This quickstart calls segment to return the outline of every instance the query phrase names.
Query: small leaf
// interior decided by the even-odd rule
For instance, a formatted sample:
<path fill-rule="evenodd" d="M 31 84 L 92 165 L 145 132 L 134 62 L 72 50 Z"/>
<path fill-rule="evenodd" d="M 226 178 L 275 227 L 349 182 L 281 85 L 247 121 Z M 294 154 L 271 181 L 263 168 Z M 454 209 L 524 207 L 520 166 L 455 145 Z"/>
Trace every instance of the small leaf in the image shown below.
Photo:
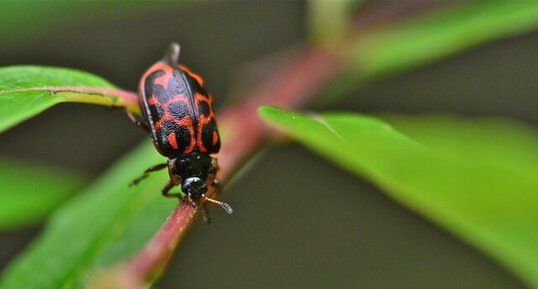
<path fill-rule="evenodd" d="M 9 159 L 2 158 L 0 161 L 0 187 L 3 191 L 0 195 L 0 230 L 11 229 L 35 224 L 44 220 L 49 214 L 69 197 L 84 183 L 84 179 L 76 174 L 55 168 L 35 164 L 25 163 Z"/>
<path fill-rule="evenodd" d="M 33 116 L 58 103 L 67 101 L 91 103 L 109 106 L 125 106 L 135 111 L 137 105 L 136 96 L 117 89 L 107 81 L 97 76 L 84 72 L 70 69 L 33 66 L 13 66 L 0 68 L 0 132 L 5 130 L 28 118 Z"/>
<path fill-rule="evenodd" d="M 435 11 L 428 15 L 376 31 L 362 38 L 358 38 L 352 52 L 354 63 L 361 73 L 365 73 L 372 76 L 411 68 L 422 64 L 426 64 L 438 58 L 449 55 L 457 51 L 477 45 L 487 41 L 530 31 L 538 27 L 538 2 L 532 1 L 517 2 L 519 1 L 479 1 L 468 4 L 459 5 L 454 8 Z"/>
<path fill-rule="evenodd" d="M 390 75 L 430 64 L 442 58 L 449 56 L 466 49 L 494 40 L 521 34 L 534 30 L 538 27 L 538 1 L 469 1 L 436 9 L 386 25 L 379 25 L 355 37 L 344 55 L 344 62 L 346 66 L 343 73 L 322 93 L 325 97 L 322 101 L 327 101 L 334 97 L 338 97 L 363 84 L 365 80 Z M 342 55 L 342 45 L 334 47 L 336 55 Z"/>
<path fill-rule="evenodd" d="M 375 118 L 353 114 L 328 114 L 310 117 L 265 106 L 259 112 L 266 122 L 284 130 L 301 143 L 345 168 L 374 182 L 396 200 L 437 222 L 497 259 L 533 286 L 538 287 L 538 205 L 538 176 L 513 169 L 513 164 L 502 165 L 503 156 L 496 164 L 486 160 L 487 153 L 475 158 L 474 154 L 459 152 L 457 157 L 432 147 L 427 147 L 399 132 L 387 124 Z M 531 141 L 522 141 L 522 147 L 526 148 L 530 163 L 538 153 L 536 146 L 530 144 L 536 140 L 536 131 Z M 509 136 L 510 124 L 505 124 L 504 132 L 499 133 L 498 137 Z M 510 140 L 498 140 L 507 145 Z"/>
<path fill-rule="evenodd" d="M 155 150 L 151 143 L 146 143 L 119 162 L 90 187 L 67 202 L 51 218 L 42 235 L 5 270 L 0 281 L 0 288 L 31 288 L 35 289 L 66 288 L 85 288 L 95 280 L 104 267 L 115 265 L 141 248 L 154 234 L 179 201 L 161 197 L 160 190 L 167 180 L 168 176 L 165 170 L 155 173 L 135 187 L 128 187 L 129 182 L 140 174 L 148 167 L 165 161 Z"/>

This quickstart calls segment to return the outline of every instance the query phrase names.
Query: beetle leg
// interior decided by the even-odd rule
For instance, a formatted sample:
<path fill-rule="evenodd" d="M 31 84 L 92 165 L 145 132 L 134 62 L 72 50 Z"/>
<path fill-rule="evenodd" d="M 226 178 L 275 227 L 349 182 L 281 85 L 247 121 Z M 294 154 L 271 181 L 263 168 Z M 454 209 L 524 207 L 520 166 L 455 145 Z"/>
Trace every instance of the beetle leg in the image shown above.
<path fill-rule="evenodd" d="M 160 164 L 153 166 L 149 168 L 144 171 L 143 175 L 133 180 L 129 185 L 129 186 L 133 186 L 138 184 L 139 182 L 148 177 L 151 172 L 157 171 L 167 167 L 169 165 L 166 163 L 162 164 Z"/>
<path fill-rule="evenodd" d="M 217 193 L 220 192 L 221 188 L 221 185 L 218 179 L 214 178 L 213 180 L 212 178 L 211 184 L 215 189 L 215 190 Z"/>
<path fill-rule="evenodd" d="M 211 162 L 211 166 L 208 171 L 208 174 L 211 178 L 211 185 L 215 188 L 217 192 L 220 191 L 220 187 L 218 179 L 216 179 L 216 175 L 219 169 L 217 159 L 215 158 L 213 158 Z"/>
<path fill-rule="evenodd" d="M 186 200 L 191 207 L 196 209 L 197 207 L 197 206 L 196 202 L 192 199 L 190 195 L 188 195 L 184 198 L 186 198 Z"/>
<path fill-rule="evenodd" d="M 209 211 L 206 204 L 204 202 L 201 207 L 202 211 L 202 215 L 203 219 L 206 224 L 211 224 L 211 220 L 210 216 Z"/>
<path fill-rule="evenodd" d="M 128 116 L 131 121 L 139 127 L 146 131 L 148 134 L 150 131 L 149 125 L 146 122 L 142 121 L 135 116 L 134 115 L 130 110 L 126 109 L 127 116 Z"/>
<path fill-rule="evenodd" d="M 161 191 L 163 196 L 169 198 L 179 198 L 180 196 L 180 194 L 176 193 L 172 193 L 168 192 L 174 187 L 174 184 L 172 180 L 169 180 L 167 184 L 163 187 L 162 191 Z"/>
<path fill-rule="evenodd" d="M 220 191 L 221 187 L 220 183 L 218 179 L 216 179 L 216 175 L 219 169 L 218 162 L 216 158 L 213 158 L 211 162 L 211 166 L 208 171 L 208 173 L 211 177 L 211 182 L 210 184 L 214 187 L 216 192 L 218 193 Z"/>
<path fill-rule="evenodd" d="M 219 170 L 218 161 L 216 158 L 212 158 L 211 163 L 211 165 L 208 171 L 208 173 L 215 176 L 218 171 Z"/>

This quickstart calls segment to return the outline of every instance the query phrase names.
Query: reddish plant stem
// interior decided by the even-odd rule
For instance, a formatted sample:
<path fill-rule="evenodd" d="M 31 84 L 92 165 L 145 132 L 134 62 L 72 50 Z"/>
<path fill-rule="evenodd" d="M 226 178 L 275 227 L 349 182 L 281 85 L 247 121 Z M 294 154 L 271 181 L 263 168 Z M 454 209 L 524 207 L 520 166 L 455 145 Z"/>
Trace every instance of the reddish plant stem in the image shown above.
<path fill-rule="evenodd" d="M 182 203 L 174 209 L 161 228 L 155 236 L 133 260 L 119 267 L 112 275 L 104 278 L 97 288 L 106 289 L 139 289 L 146 288 L 145 284 L 156 278 L 162 271 L 168 262 L 178 244 L 181 237 L 193 223 L 197 210 L 189 205 Z"/>
<path fill-rule="evenodd" d="M 220 178 L 228 179 L 229 174 L 235 171 L 244 161 L 263 141 L 269 134 L 268 128 L 262 123 L 257 114 L 257 110 L 260 106 L 271 105 L 287 108 L 295 108 L 300 107 L 315 96 L 316 92 L 335 76 L 342 66 L 337 58 L 321 49 L 309 48 L 290 59 L 289 64 L 273 74 L 273 78 L 268 80 L 258 88 L 245 96 L 246 102 L 228 107 L 221 112 L 219 120 L 228 127 L 232 135 L 229 139 L 225 139 L 223 147 L 218 156 L 221 169 Z"/>
<path fill-rule="evenodd" d="M 341 66 L 337 58 L 321 50 L 310 48 L 292 58 L 287 66 L 278 71 L 274 76 L 257 89 L 246 95 L 247 101 L 224 109 L 219 116 L 219 123 L 230 132 L 223 140 L 223 144 L 220 153 L 216 156 L 219 160 L 219 180 L 228 180 L 231 176 L 264 141 L 270 133 L 268 129 L 257 116 L 257 108 L 263 105 L 274 105 L 287 108 L 294 108 L 300 106 L 313 97 L 320 87 L 324 86 L 339 70 Z M 197 210 L 182 202 L 171 214 L 162 227 L 153 238 L 132 260 L 125 264 L 113 278 L 112 282 L 115 288 L 142 288 L 160 274 L 175 250 L 179 242 L 193 222 Z M 217 192 L 211 191 L 207 195 L 214 196 Z M 111 284 L 110 278 L 106 284 Z"/>

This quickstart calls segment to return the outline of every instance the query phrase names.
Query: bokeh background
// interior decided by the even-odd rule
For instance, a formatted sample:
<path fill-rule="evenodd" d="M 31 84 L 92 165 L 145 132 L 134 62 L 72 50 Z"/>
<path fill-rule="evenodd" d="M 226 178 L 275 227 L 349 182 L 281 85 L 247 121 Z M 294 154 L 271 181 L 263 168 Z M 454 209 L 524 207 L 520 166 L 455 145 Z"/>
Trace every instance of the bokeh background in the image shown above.
<path fill-rule="evenodd" d="M 526 288 L 520 281 L 489 258 L 445 231 L 392 201 L 375 187 L 330 164 L 293 142 L 270 145 L 228 186 L 221 198 L 234 206 L 235 213 L 229 217 L 219 210 L 212 210 L 213 224 L 196 223 L 171 262 L 170 268 L 154 288 L 505 288 Z M 249 62 L 304 42 L 306 38 L 306 3 L 281 1 L 246 1 L 190 3 L 184 4 L 158 1 L 129 4 L 97 2 L 42 4 L 36 2 L 0 4 L 1 14 L 26 4 L 32 16 L 11 17 L 3 25 L 11 25 L 15 35 L 19 26 L 24 33 L 0 41 L 0 65 L 33 64 L 77 68 L 102 76 L 123 88 L 135 91 L 142 72 L 160 57 L 170 42 L 176 41 L 182 44 L 181 61 L 204 76 L 219 108 L 231 100 L 232 82 L 241 81 L 240 68 Z M 536 126 L 538 122 L 537 108 L 538 33 L 527 34 L 493 42 L 404 74 L 375 80 L 330 105 L 313 103 L 308 109 L 320 111 L 349 110 L 363 113 L 396 112 L 412 114 L 442 112 L 471 116 L 507 116 Z M 150 141 L 148 137 L 132 124 L 121 110 L 81 104 L 61 104 L 0 135 L 0 155 L 54 164 L 96 177 L 138 143 Z M 40 232 L 41 227 L 0 232 L 0 269 L 5 266 Z"/>

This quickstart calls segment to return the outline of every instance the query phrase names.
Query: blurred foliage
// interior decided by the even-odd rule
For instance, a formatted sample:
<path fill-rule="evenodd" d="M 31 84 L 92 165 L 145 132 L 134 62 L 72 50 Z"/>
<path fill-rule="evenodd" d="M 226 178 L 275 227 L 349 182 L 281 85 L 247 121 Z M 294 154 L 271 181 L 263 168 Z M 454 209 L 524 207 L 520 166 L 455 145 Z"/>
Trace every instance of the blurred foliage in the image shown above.
<path fill-rule="evenodd" d="M 439 58 L 476 45 L 491 40 L 518 34 L 535 29 L 538 25 L 538 2 L 498 1 L 476 1 L 471 4 L 448 8 L 432 12 L 422 17 L 393 25 L 372 33 L 365 37 L 359 37 L 351 49 L 353 66 L 361 73 L 371 76 L 381 75 L 395 72 L 430 63 Z"/>
<path fill-rule="evenodd" d="M 538 28 L 538 1 L 474 1 L 469 3 L 434 9 L 400 21 L 381 23 L 372 28 L 346 40 L 351 39 L 351 43 L 342 43 L 330 47 L 336 55 L 344 54 L 346 69 L 332 86 L 324 91 L 324 95 L 330 95 L 337 96 L 344 95 L 367 80 L 405 71 L 429 64 L 439 59 L 486 42 L 527 32 Z M 324 98 L 320 102 L 326 102 L 330 99 Z"/>
<path fill-rule="evenodd" d="M 134 187 L 127 187 L 130 181 L 141 174 L 145 168 L 166 160 L 156 152 L 152 144 L 147 143 L 133 151 L 121 160 L 98 180 L 76 197 L 72 199 L 59 209 L 50 220 L 45 230 L 36 242 L 8 267 L 0 281 L 0 288 L 31 288 L 35 289 L 66 288 L 83 288 L 100 274 L 105 266 L 112 266 L 130 256 L 142 247 L 157 230 L 177 203 L 162 197 L 158 192 L 169 177 L 166 170 L 153 173 L 151 177 Z"/>
<path fill-rule="evenodd" d="M 85 22 L 90 23 L 93 21 L 96 14 L 100 14 L 104 17 L 115 18 L 146 13 L 149 11 L 161 9 L 160 5 L 156 5 L 151 1 L 125 1 L 119 2 L 93 1 L 89 2 L 79 1 L 47 1 L 45 5 L 30 1 L 2 1 L 0 4 L 0 18 L 2 22 L 0 26 L 0 35 L 2 35 L 2 45 L 1 49 L 16 47 L 24 43 L 25 39 L 30 38 L 36 38 L 45 34 L 49 31 L 59 30 L 63 29 L 66 23 L 77 22 Z M 203 3 L 205 1 L 169 1 L 168 6 L 183 7 L 187 5 Z M 76 13 L 72 13 L 75 11 L 85 11 L 84 14 Z"/>
<path fill-rule="evenodd" d="M 356 10 L 355 8 L 365 1 L 362 0 L 343 0 L 339 1 L 309 1 L 307 8 L 308 8 L 308 22 L 309 36 L 311 41 L 320 45 L 326 46 L 334 49 L 338 49 L 339 42 L 350 29 L 350 27 L 353 22 L 353 15 Z"/>
<path fill-rule="evenodd" d="M 327 114 L 309 117 L 301 114 L 265 107 L 260 110 L 260 114 L 268 123 L 286 131 L 290 136 L 314 151 L 356 174 L 370 179 L 395 199 L 453 231 L 496 258 L 533 285 L 538 287 L 538 231 L 534 230 L 538 225 L 538 177 L 531 172 L 523 172 L 523 168 L 536 167 L 535 157 L 538 153 L 537 133 L 517 125 L 474 122 L 466 123 L 452 123 L 448 118 L 436 124 L 430 121 L 423 122 L 411 119 L 394 118 L 393 122 L 402 126 L 430 146 L 426 146 L 394 129 L 382 120 L 356 114 Z M 486 146 L 486 152 L 476 153 L 480 146 L 491 140 L 491 127 L 495 127 L 497 144 Z M 529 157 L 512 159 L 523 146 Z M 513 169 L 516 161 L 521 163 L 522 169 Z M 508 148 L 502 145 L 510 143 L 519 145 Z M 443 139 L 448 143 L 435 142 Z M 493 161 L 492 155 L 499 156 Z M 461 127 L 461 132 L 455 127 Z"/>
<path fill-rule="evenodd" d="M 22 4 L 19 2 L 6 1 L 1 3 L 0 16 L 2 20 L 2 25 L 0 25 L 0 35 L 2 35 L 3 45 L 8 45 L 21 39 L 38 35 L 47 29 L 53 29 L 72 19 L 77 16 L 69 13 L 76 2 L 47 5 L 45 8 L 42 6 L 34 5 L 30 3 Z"/>
<path fill-rule="evenodd" d="M 42 221 L 46 217 L 85 183 L 85 179 L 75 173 L 48 166 L 39 165 L 35 163 L 25 163 L 10 159 L 0 158 L 0 186 L 2 189 L 0 196 L 0 230 L 12 229 L 35 224 Z"/>

